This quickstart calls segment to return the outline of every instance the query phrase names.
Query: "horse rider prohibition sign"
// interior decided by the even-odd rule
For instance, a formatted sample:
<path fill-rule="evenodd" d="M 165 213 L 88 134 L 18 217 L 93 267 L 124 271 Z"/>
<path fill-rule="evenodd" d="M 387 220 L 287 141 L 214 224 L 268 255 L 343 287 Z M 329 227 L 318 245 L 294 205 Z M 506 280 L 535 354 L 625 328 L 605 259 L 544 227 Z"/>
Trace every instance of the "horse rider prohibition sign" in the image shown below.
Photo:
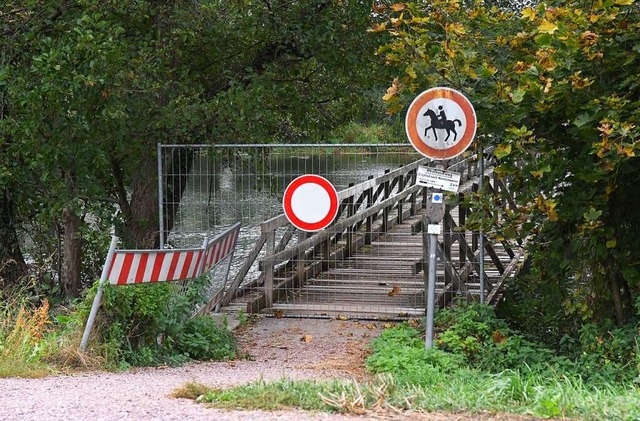
<path fill-rule="evenodd" d="M 436 129 L 445 129 L 447 132 L 447 136 L 444 141 L 447 142 L 452 131 L 454 135 L 453 142 L 454 144 L 457 139 L 457 133 L 455 129 L 455 123 L 457 122 L 458 126 L 463 125 L 459 119 L 449 120 L 446 117 L 446 115 L 442 105 L 438 105 L 438 115 L 434 110 L 429 109 L 422 115 L 430 118 L 431 126 L 425 128 L 424 136 L 426 137 L 429 129 L 432 129 L 436 142 L 438 139 Z"/>

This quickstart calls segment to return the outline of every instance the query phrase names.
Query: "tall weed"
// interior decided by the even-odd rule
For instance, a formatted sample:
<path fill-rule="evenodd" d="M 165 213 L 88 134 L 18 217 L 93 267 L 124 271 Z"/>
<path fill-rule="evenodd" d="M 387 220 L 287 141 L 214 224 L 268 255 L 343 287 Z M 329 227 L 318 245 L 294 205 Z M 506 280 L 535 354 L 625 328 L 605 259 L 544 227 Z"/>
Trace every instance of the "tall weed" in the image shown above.
<path fill-rule="evenodd" d="M 48 315 L 49 309 L 49 301 L 44 301 L 40 306 L 34 307 L 18 299 L 8 299 L 0 303 L 0 377 L 40 377 L 46 375 L 49 371 L 46 365 L 42 361 L 42 352 L 41 341 L 49 327 Z"/>

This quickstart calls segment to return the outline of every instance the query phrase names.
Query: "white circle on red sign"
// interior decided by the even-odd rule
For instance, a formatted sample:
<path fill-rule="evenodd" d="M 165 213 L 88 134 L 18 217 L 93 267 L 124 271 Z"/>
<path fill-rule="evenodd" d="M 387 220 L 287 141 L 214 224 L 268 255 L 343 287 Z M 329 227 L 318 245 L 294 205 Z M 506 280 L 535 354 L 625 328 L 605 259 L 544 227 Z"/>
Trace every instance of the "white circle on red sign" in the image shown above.
<path fill-rule="evenodd" d="M 292 224 L 299 229 L 309 232 L 313 232 L 321 230 L 325 228 L 332 223 L 337 214 L 338 208 L 338 196 L 335 188 L 326 178 L 316 175 L 303 175 L 293 180 L 286 188 L 283 199 L 283 207 L 285 215 Z"/>
<path fill-rule="evenodd" d="M 466 150 L 474 139 L 477 124 L 475 111 L 469 100 L 461 93 L 451 88 L 437 87 L 423 92 L 415 98 L 410 106 L 406 116 L 405 126 L 408 139 L 416 150 L 425 156 L 437 160 L 453 158 Z"/>

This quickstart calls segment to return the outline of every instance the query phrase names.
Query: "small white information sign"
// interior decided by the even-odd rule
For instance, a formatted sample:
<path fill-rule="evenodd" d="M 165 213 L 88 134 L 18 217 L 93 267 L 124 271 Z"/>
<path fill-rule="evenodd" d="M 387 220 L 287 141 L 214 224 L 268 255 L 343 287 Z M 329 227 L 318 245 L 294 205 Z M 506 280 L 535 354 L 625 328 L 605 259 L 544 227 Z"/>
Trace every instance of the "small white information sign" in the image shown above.
<path fill-rule="evenodd" d="M 428 234 L 436 234 L 436 235 L 440 233 L 440 225 L 438 224 L 428 224 L 427 229 Z"/>
<path fill-rule="evenodd" d="M 417 184 L 422 186 L 439 188 L 440 189 L 453 192 L 457 192 L 459 187 L 460 179 L 460 173 L 446 171 L 430 167 L 419 166 L 417 170 Z"/>

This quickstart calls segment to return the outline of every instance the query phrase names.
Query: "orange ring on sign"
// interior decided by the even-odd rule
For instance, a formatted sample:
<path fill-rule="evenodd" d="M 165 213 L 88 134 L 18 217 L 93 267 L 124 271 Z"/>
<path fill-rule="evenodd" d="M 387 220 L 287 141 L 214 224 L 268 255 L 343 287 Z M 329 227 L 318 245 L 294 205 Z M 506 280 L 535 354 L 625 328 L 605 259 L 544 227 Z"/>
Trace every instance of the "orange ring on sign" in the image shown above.
<path fill-rule="evenodd" d="M 476 115 L 472 104 L 463 94 L 453 89 L 444 87 L 439 87 L 426 90 L 416 97 L 409 107 L 406 115 L 405 126 L 407 136 L 411 144 L 418 152 L 427 157 L 436 160 L 441 160 L 450 159 L 459 155 L 465 151 L 471 144 L 475 136 L 477 125 Z M 427 102 L 438 98 L 442 98 L 454 101 L 463 111 L 466 121 L 466 129 L 460 140 L 454 145 L 447 149 L 437 149 L 429 146 L 423 142 L 418 132 L 417 125 L 420 110 Z"/>

